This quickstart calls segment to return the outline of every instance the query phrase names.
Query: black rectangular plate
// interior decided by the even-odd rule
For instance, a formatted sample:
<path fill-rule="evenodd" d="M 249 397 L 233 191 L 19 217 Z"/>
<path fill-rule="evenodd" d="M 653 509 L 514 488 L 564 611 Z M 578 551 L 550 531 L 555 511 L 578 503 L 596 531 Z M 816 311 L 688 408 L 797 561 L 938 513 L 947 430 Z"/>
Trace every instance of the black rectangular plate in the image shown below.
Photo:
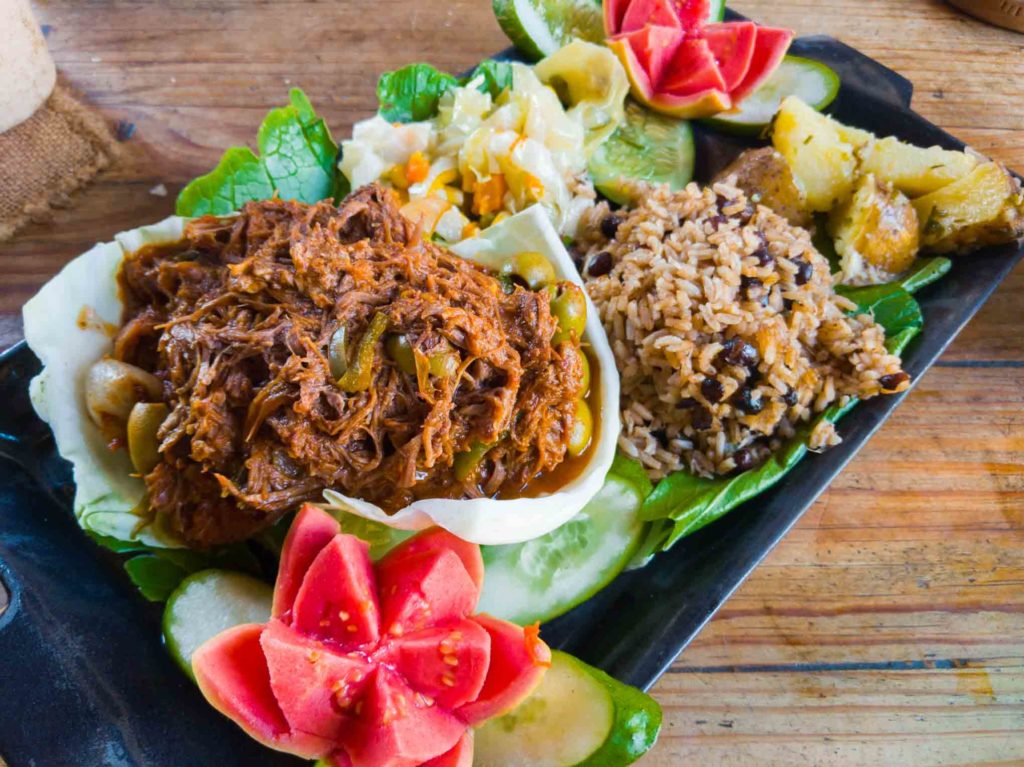
<path fill-rule="evenodd" d="M 40 365 L 23 343 L 0 356 L 0 452 L 0 530 L 0 577 L 10 593 L 10 604 L 0 616 L 0 755 L 13 767 L 36 765 L 116 765 L 120 767 L 297 765 L 300 761 L 262 748 L 209 707 L 161 646 L 160 607 L 144 602 L 127 579 L 117 558 L 86 540 L 70 513 L 72 486 L 69 467 L 56 453 L 47 427 L 35 417 L 28 399 L 28 383 Z M 643 570 L 622 575 L 606 591 L 544 628 L 544 638 L 634 685 L 649 687 L 899 404 L 903 396 L 879 398 L 858 406 L 840 425 L 844 443 L 823 455 L 807 457 L 782 483 L 657 558 Z M 958 150 L 964 145 L 910 110 L 910 82 L 832 38 L 814 37 L 797 40 L 792 53 L 824 61 L 840 73 L 844 85 L 831 111 L 844 122 L 925 146 L 935 144 Z M 1024 254 L 1011 245 L 957 259 L 950 275 L 918 296 L 926 318 L 925 329 L 905 353 L 905 368 L 917 381 Z M 706 179 L 745 146 L 744 142 L 698 130 L 699 177 Z"/>

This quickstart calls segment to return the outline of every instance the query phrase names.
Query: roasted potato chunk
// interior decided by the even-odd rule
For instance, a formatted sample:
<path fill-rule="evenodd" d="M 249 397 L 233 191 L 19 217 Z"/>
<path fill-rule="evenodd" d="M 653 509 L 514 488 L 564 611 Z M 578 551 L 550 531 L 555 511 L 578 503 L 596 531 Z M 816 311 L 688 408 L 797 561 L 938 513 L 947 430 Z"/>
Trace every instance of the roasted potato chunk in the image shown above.
<path fill-rule="evenodd" d="M 932 252 L 963 252 L 989 245 L 1007 243 L 1024 236 L 1024 198 L 1020 184 L 999 162 L 987 162 L 979 165 L 967 175 L 931 193 L 913 201 L 920 222 L 922 248 Z"/>
<path fill-rule="evenodd" d="M 840 256 L 841 282 L 861 284 L 883 282 L 908 268 L 916 256 L 919 246 L 919 223 L 915 208 L 907 197 L 887 184 L 880 184 L 874 175 L 868 174 L 859 178 L 851 200 L 831 211 L 828 228 L 834 240 L 836 252 Z"/>
<path fill-rule="evenodd" d="M 848 200 L 852 192 L 857 164 L 854 146 L 846 141 L 840 131 L 841 126 L 829 117 L 819 113 L 797 97 L 790 96 L 783 101 L 773 123 L 772 132 L 772 144 L 784 157 L 806 196 L 811 211 L 825 212 Z"/>
<path fill-rule="evenodd" d="M 767 206 L 796 226 L 809 227 L 813 221 L 811 213 L 807 206 L 806 196 L 795 180 L 793 172 L 783 156 L 770 146 L 754 150 L 746 150 L 716 176 L 715 182 L 729 182 L 741 189 L 751 200 Z"/>
<path fill-rule="evenodd" d="M 892 137 L 870 141 L 860 152 L 862 173 L 873 173 L 880 182 L 892 184 L 895 188 L 913 198 L 931 193 L 967 175 L 980 163 L 977 157 L 968 153 L 945 150 L 937 146 L 922 148 L 904 143 Z"/>

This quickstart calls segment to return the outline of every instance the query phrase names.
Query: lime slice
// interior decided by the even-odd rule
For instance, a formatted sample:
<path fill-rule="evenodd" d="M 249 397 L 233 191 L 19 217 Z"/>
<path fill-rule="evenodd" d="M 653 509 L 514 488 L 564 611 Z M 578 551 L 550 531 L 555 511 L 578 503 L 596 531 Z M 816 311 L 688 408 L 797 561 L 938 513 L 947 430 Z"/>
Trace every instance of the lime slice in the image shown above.
<path fill-rule="evenodd" d="M 703 123 L 721 131 L 742 135 L 759 135 L 771 122 L 785 98 L 794 94 L 818 111 L 825 109 L 836 97 L 840 84 L 840 77 L 830 68 L 821 62 L 796 56 L 786 56 L 778 68 L 760 89 L 743 101 L 738 110 L 702 120 Z"/>
<path fill-rule="evenodd" d="M 613 202 L 625 205 L 630 199 L 625 187 L 632 181 L 645 181 L 656 184 L 667 183 L 674 190 L 681 189 L 692 179 L 695 153 L 692 131 L 688 122 L 657 114 L 634 102 L 627 103 L 625 120 L 611 137 L 595 151 L 589 162 L 589 170 L 596 188 Z"/>
<path fill-rule="evenodd" d="M 500 26 L 515 46 L 526 56 L 532 60 L 538 60 L 556 51 L 575 38 L 602 44 L 605 38 L 601 3 L 594 0 L 492 0 L 493 9 Z"/>

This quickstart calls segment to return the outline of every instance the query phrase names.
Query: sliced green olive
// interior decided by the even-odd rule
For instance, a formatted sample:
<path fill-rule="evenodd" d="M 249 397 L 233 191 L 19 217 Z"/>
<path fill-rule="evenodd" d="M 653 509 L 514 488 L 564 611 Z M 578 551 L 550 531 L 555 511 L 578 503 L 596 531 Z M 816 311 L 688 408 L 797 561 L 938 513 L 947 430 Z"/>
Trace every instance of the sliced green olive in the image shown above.
<path fill-rule="evenodd" d="M 581 382 L 581 392 L 584 396 L 590 391 L 591 383 L 591 369 L 589 359 L 586 353 L 581 349 L 577 347 L 566 347 L 572 349 L 572 353 L 576 354 L 579 358 L 582 369 Z"/>
<path fill-rule="evenodd" d="M 516 275 L 524 282 L 530 290 L 539 290 L 548 285 L 552 284 L 558 279 L 553 265 L 542 253 L 530 251 L 525 251 L 517 254 L 511 261 L 506 263 L 503 268 L 503 273 Z"/>
<path fill-rule="evenodd" d="M 455 375 L 459 368 L 461 360 L 459 354 L 450 348 L 432 351 L 428 357 L 430 374 L 435 377 L 440 378 L 449 378 Z"/>
<path fill-rule="evenodd" d="M 401 371 L 408 375 L 416 375 L 416 364 L 415 355 L 412 347 L 404 334 L 391 334 L 387 336 L 385 343 L 385 348 L 388 355 L 398 366 Z"/>
<path fill-rule="evenodd" d="M 487 443 L 475 442 L 468 450 L 458 453 L 454 456 L 453 467 L 456 478 L 461 482 L 465 482 L 468 479 L 476 472 L 483 460 L 487 452 L 494 446 L 493 443 Z"/>
<path fill-rule="evenodd" d="M 332 376 L 337 380 L 341 378 L 347 370 L 348 366 L 346 339 L 346 328 L 343 326 L 337 329 L 330 339 L 328 347 L 328 360 Z"/>
<path fill-rule="evenodd" d="M 169 414 L 169 408 L 163 403 L 138 402 L 132 409 L 127 420 L 127 443 L 129 455 L 136 472 L 142 475 L 150 473 L 160 462 L 158 430 Z"/>
<path fill-rule="evenodd" d="M 355 393 L 365 391 L 369 388 L 373 378 L 373 365 L 377 343 L 387 330 L 389 320 L 386 314 L 378 312 L 373 317 L 367 329 L 360 340 L 353 363 L 337 381 L 339 388 L 348 393 Z"/>
<path fill-rule="evenodd" d="M 574 421 L 570 434 L 567 449 L 570 456 L 577 457 L 585 452 L 591 441 L 593 432 L 593 417 L 589 406 L 585 400 L 581 398 L 576 401 L 576 409 Z"/>
<path fill-rule="evenodd" d="M 587 316 L 586 301 L 582 288 L 573 283 L 565 282 L 559 284 L 550 303 L 551 311 L 558 322 L 559 330 L 551 341 L 556 345 L 570 339 L 574 334 L 577 339 L 582 337 L 585 329 Z"/>

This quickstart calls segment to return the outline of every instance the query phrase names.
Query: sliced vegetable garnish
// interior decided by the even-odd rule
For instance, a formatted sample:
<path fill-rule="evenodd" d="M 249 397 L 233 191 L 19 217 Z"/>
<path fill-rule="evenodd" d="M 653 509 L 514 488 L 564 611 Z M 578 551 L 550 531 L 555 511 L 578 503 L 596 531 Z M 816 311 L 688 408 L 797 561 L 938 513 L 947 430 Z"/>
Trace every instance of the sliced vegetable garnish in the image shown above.
<path fill-rule="evenodd" d="M 622 684 L 600 671 L 567 654 L 556 651 L 552 653 L 552 665 L 538 689 L 513 711 L 484 725 L 476 732 L 474 765 L 481 767 L 620 767 L 631 764 L 647 752 L 657 739 L 662 719 L 662 712 L 657 702 L 640 691 Z"/>
<path fill-rule="evenodd" d="M 596 0 L 493 0 L 493 7 L 498 23 L 514 45 L 531 60 L 538 60 L 553 53 L 575 38 L 596 43 L 604 42 L 605 35 L 601 4 Z"/>
<path fill-rule="evenodd" d="M 653 523 L 633 560 L 633 565 L 641 565 L 654 554 L 668 549 L 677 542 L 723 516 L 742 503 L 760 494 L 780 481 L 808 453 L 808 440 L 815 427 L 824 420 L 834 423 L 853 408 L 857 400 L 853 397 L 845 406 L 833 405 L 800 429 L 796 435 L 759 467 L 728 477 L 705 478 L 685 472 L 677 472 L 661 480 L 643 504 L 640 517 Z M 869 313 L 887 331 L 886 347 L 892 353 L 899 354 L 923 328 L 923 315 L 917 302 L 900 282 L 860 288 L 841 288 L 836 291 L 859 303 L 855 313 Z M 916 289 L 928 283 L 924 280 L 914 281 L 908 279 L 908 283 Z M 925 266 L 928 273 L 942 268 L 929 264 Z"/>
<path fill-rule="evenodd" d="M 826 108 L 836 98 L 840 85 L 840 77 L 830 68 L 821 62 L 797 56 L 786 56 L 779 67 L 759 89 L 745 99 L 737 108 L 703 120 L 707 125 L 721 131 L 742 135 L 759 135 L 769 126 L 783 99 L 791 95 L 797 96 L 815 109 L 820 111 Z"/>
<path fill-rule="evenodd" d="M 265 119 L 258 132 L 259 157 L 249 147 L 235 147 L 228 150 L 213 171 L 194 180 L 183 189 L 177 200 L 176 211 L 180 216 L 224 215 L 237 211 L 248 201 L 269 199 L 276 194 L 283 199 L 312 203 L 328 198 L 339 198 L 348 192 L 344 187 L 344 177 L 336 171 L 337 148 L 324 121 L 317 115 L 305 94 L 299 88 L 290 91 L 290 105 L 272 110 Z"/>
<path fill-rule="evenodd" d="M 645 527 L 639 518 L 640 506 L 646 495 L 635 469 L 646 479 L 641 466 L 621 457 L 615 464 L 631 475 L 627 478 L 611 472 L 602 489 L 577 516 L 553 532 L 525 543 L 482 548 L 487 572 L 479 610 L 518 623 L 546 622 L 582 603 L 606 586 L 626 567 L 639 543 Z"/>
<path fill-rule="evenodd" d="M 339 524 L 325 512 L 308 504 L 297 514 L 285 543 L 282 565 L 272 601 L 257 593 L 226 594 L 223 575 L 187 584 L 168 608 L 169 640 L 186 669 L 190 665 L 207 700 L 256 739 L 275 749 L 355 767 L 375 767 L 386 764 L 427 764 L 446 755 L 466 761 L 470 749 L 469 728 L 513 709 L 534 691 L 551 665 L 551 653 L 534 628 L 524 628 L 487 615 L 474 614 L 484 570 L 479 548 L 436 528 L 405 541 L 374 565 L 365 541 L 337 531 Z M 251 620 L 239 607 L 222 604 L 229 599 L 247 610 L 261 609 L 270 619 L 234 625 L 233 620 Z M 192 651 L 196 640 L 226 621 L 233 623 Z M 204 598 L 198 610 L 197 589 Z"/>
<path fill-rule="evenodd" d="M 689 122 L 659 115 L 630 100 L 626 105 L 625 120 L 604 144 L 598 147 L 589 161 L 589 170 L 596 189 L 618 205 L 629 202 L 628 184 L 638 181 L 645 181 L 655 184 L 668 183 L 672 189 L 681 189 L 692 180 L 695 160 L 694 140 Z"/>
<path fill-rule="evenodd" d="M 244 574 L 226 570 L 210 569 L 193 574 L 181 582 L 169 597 L 163 616 L 163 634 L 165 643 L 173 658 L 190 678 L 194 678 L 191 663 L 192 653 L 206 641 L 226 629 L 245 623 L 261 623 L 270 619 L 272 591 L 270 584 Z"/>

